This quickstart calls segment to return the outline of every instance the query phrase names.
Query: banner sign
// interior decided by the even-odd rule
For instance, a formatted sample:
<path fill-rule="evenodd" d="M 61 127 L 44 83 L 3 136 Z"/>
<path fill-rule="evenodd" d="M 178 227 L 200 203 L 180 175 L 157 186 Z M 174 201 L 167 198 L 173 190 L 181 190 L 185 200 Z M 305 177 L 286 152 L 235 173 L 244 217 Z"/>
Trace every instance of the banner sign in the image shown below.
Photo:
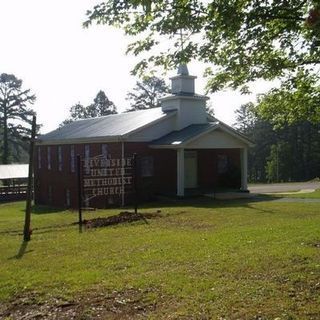
<path fill-rule="evenodd" d="M 90 198 L 98 196 L 110 196 L 121 195 L 133 192 L 133 158 L 108 158 L 101 156 L 82 160 L 84 164 L 83 169 L 83 182 L 82 186 L 85 195 Z"/>

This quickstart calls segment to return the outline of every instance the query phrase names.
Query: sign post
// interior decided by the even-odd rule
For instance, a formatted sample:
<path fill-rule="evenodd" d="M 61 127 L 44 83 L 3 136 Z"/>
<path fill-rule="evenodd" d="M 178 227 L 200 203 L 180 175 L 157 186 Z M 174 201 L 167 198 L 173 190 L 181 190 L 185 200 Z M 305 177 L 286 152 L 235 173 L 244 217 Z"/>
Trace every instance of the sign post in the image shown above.
<path fill-rule="evenodd" d="M 34 151 L 34 146 L 36 131 L 36 117 L 34 114 L 32 122 L 32 127 L 30 143 L 29 160 L 28 184 L 27 190 L 27 194 L 26 207 L 25 214 L 24 235 L 24 241 L 30 241 L 31 237 L 30 222 L 31 224 L 31 204 L 32 200 L 33 182 L 33 173 Z"/>

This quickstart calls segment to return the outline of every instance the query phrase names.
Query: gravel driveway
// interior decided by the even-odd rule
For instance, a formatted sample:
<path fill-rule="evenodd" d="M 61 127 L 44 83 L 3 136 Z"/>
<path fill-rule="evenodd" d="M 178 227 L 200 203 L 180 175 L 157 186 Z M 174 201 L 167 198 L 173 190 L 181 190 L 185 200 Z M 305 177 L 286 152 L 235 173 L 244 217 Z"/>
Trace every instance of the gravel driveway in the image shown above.
<path fill-rule="evenodd" d="M 262 184 L 249 184 L 248 187 L 251 193 L 282 193 L 294 191 L 305 190 L 311 190 L 320 189 L 320 181 L 312 181 L 310 182 L 306 182 L 284 183 Z"/>

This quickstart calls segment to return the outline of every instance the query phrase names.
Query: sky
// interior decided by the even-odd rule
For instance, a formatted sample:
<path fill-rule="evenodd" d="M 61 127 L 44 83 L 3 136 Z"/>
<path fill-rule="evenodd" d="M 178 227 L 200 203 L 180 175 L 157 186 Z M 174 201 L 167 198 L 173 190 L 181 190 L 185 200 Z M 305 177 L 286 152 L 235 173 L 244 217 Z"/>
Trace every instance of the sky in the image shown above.
<path fill-rule="evenodd" d="M 120 30 L 104 26 L 92 26 L 87 29 L 82 28 L 82 24 L 86 18 L 85 12 L 101 1 L 97 0 L 0 0 L 0 73 L 6 73 L 13 74 L 23 81 L 23 89 L 30 89 L 36 95 L 37 99 L 33 107 L 37 113 L 37 122 L 42 124 L 41 133 L 46 133 L 58 127 L 60 123 L 68 117 L 70 107 L 79 102 L 84 105 L 90 104 L 99 90 L 103 90 L 110 100 L 114 102 L 120 112 L 125 111 L 129 106 L 129 101 L 125 100 L 127 92 L 132 90 L 138 79 L 130 75 L 130 71 L 139 60 L 139 57 L 125 55 L 126 47 L 130 40 Z M 253 84 L 253 95 L 244 95 L 228 90 L 210 95 L 211 101 L 216 117 L 231 126 L 235 121 L 234 111 L 242 104 L 255 100 L 255 94 L 263 92 L 272 86 L 263 82 Z M 190 74 L 197 76 L 196 91 L 200 94 L 204 93 L 205 81 L 202 76 L 204 66 L 196 62 L 191 62 L 188 66 Z M 165 75 L 165 79 L 169 85 L 169 77 L 175 75 L 176 69 Z"/>

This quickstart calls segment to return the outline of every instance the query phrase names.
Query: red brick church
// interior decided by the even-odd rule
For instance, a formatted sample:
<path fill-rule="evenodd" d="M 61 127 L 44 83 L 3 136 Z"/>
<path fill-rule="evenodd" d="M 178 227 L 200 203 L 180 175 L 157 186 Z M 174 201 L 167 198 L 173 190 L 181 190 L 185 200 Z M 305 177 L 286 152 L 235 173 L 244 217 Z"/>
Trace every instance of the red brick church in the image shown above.
<path fill-rule="evenodd" d="M 82 190 L 87 206 L 100 208 L 112 205 L 126 205 L 132 197 L 132 178 L 129 172 L 132 168 L 131 158 L 135 152 L 137 156 L 139 197 L 146 199 L 159 195 L 174 195 L 182 197 L 192 192 L 206 193 L 223 188 L 247 191 L 247 149 L 253 144 L 245 136 L 206 113 L 206 102 L 209 98 L 195 93 L 195 76 L 190 76 L 186 66 L 180 66 L 177 75 L 171 78 L 171 94 L 161 99 L 161 107 L 150 109 L 76 121 L 39 137 L 37 144 L 35 167 L 35 203 L 64 207 L 77 207 L 78 200 L 76 159 L 79 154 L 84 164 L 82 171 Z"/>

